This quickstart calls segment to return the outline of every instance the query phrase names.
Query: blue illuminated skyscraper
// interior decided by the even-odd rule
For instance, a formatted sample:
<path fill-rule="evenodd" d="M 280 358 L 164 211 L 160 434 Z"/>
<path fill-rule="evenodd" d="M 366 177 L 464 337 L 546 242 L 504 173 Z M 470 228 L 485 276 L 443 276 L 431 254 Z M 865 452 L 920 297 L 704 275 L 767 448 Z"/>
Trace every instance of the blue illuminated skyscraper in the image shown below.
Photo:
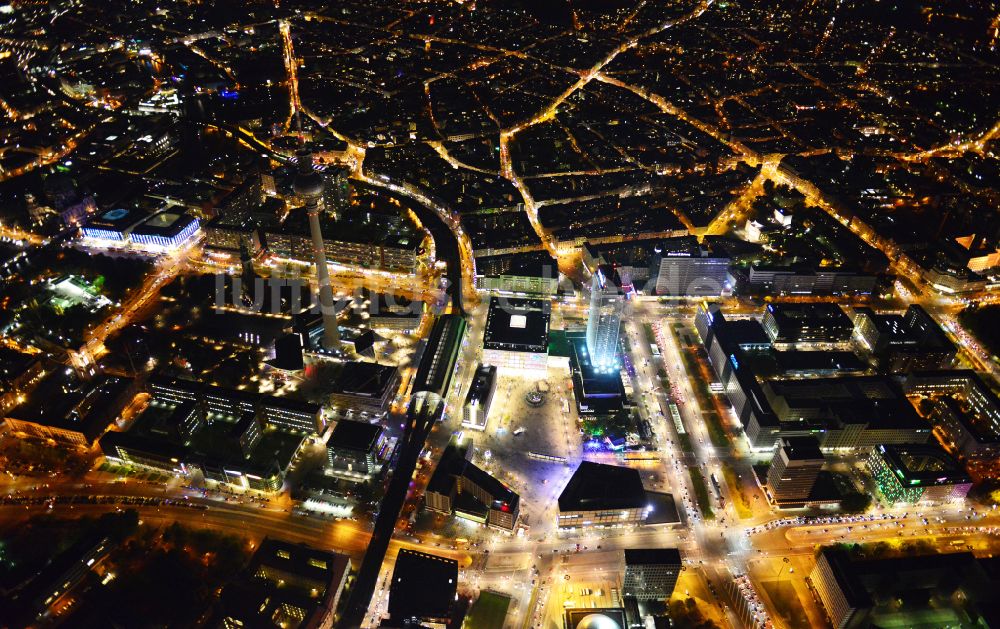
<path fill-rule="evenodd" d="M 609 265 L 600 265 L 592 276 L 591 285 L 591 297 L 587 329 L 587 347 L 591 364 L 598 368 L 610 368 L 617 364 L 617 360 L 619 331 L 628 293 L 616 269 Z"/>

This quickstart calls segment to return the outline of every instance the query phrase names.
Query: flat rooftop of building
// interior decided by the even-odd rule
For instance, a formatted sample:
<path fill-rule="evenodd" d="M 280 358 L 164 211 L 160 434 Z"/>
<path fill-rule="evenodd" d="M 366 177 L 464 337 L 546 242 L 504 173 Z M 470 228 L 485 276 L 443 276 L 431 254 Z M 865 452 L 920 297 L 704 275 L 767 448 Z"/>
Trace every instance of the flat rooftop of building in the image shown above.
<path fill-rule="evenodd" d="M 483 343 L 484 348 L 539 353 L 544 353 L 547 348 L 548 335 L 551 306 L 550 302 L 542 300 L 491 297 Z"/>
<path fill-rule="evenodd" d="M 937 399 L 937 403 L 945 406 L 949 412 L 953 414 L 956 419 L 972 436 L 977 443 L 1000 443 L 1000 432 L 987 415 L 975 412 L 953 396 L 943 396 Z"/>
<path fill-rule="evenodd" d="M 956 613 L 955 624 L 966 622 L 979 626 L 994 625 L 982 622 L 984 617 L 996 619 L 997 605 L 994 594 L 1000 586 L 997 579 L 995 558 L 977 559 L 971 552 L 945 553 L 873 559 L 853 559 L 843 548 L 825 548 L 821 552 L 828 562 L 848 605 L 859 609 L 875 607 L 873 616 L 876 626 L 944 626 L 939 615 L 935 614 L 937 621 L 925 622 L 929 611 L 948 613 L 949 607 Z M 960 587 L 965 595 L 931 608 L 927 593 L 934 592 L 947 596 L 954 593 Z M 923 596 L 901 612 L 895 604 L 900 596 L 916 590 L 924 591 Z"/>
<path fill-rule="evenodd" d="M 449 493 L 454 483 L 454 476 L 461 474 L 468 460 L 469 450 L 472 444 L 471 440 L 458 441 L 454 436 L 444 450 L 436 468 L 429 481 L 426 490 L 430 492 L 443 493 Z"/>
<path fill-rule="evenodd" d="M 279 409 L 291 412 L 295 412 L 313 415 L 317 415 L 321 412 L 322 408 L 320 404 L 293 398 L 259 394 L 261 406 L 266 409 Z"/>
<path fill-rule="evenodd" d="M 734 257 L 758 254 L 763 248 L 761 244 L 754 243 L 736 238 L 725 236 L 721 236 L 705 235 L 702 242 L 710 247 L 715 251 L 730 257 Z"/>
<path fill-rule="evenodd" d="M 456 596 L 458 576 L 458 563 L 454 560 L 408 549 L 401 549 L 397 556 L 393 570 L 388 605 L 388 610 L 393 621 L 402 621 L 409 618 L 443 618 L 448 617 Z"/>
<path fill-rule="evenodd" d="M 971 479 L 959 462 L 935 444 L 904 444 L 902 445 L 880 445 L 875 448 L 897 476 L 901 484 L 907 486 L 929 486 L 971 483 Z"/>
<path fill-rule="evenodd" d="M 505 484 L 469 461 L 462 472 L 462 476 L 467 478 L 489 494 L 496 506 L 502 510 L 517 512 L 519 503 L 519 495 Z"/>
<path fill-rule="evenodd" d="M 482 506 L 516 512 L 519 507 L 519 495 L 508 486 L 468 460 L 469 450 L 473 443 L 468 438 L 460 442 L 453 438 L 445 449 L 439 462 L 427 485 L 427 491 L 449 494 L 458 477 L 466 478 L 490 495 L 492 503 Z"/>
<path fill-rule="evenodd" d="M 643 508 L 647 507 L 647 497 L 638 471 L 633 468 L 614 466 L 587 461 L 583 461 L 572 476 L 558 499 L 560 512 L 583 511 L 590 511 L 606 509 L 620 509 Z"/>
<path fill-rule="evenodd" d="M 827 409 L 836 421 L 843 425 L 858 424 L 865 424 L 870 429 L 894 429 L 911 430 L 918 434 L 931 435 L 931 425 L 920 417 L 908 400 L 886 400 L 874 399 L 830 404 Z"/>
<path fill-rule="evenodd" d="M 879 333 L 895 339 L 903 339 L 912 338 L 912 334 L 906 324 L 903 315 L 893 313 L 885 314 L 879 314 L 874 312 L 871 308 L 863 307 L 855 308 L 855 312 L 868 318 Z"/>
<path fill-rule="evenodd" d="M 799 326 L 812 324 L 845 326 L 853 328 L 853 323 L 838 304 L 826 302 L 819 302 L 815 303 L 776 303 L 768 304 L 767 309 L 772 315 L 779 327 L 786 325 Z"/>
<path fill-rule="evenodd" d="M 598 266 L 596 273 L 601 290 L 606 294 L 623 294 L 627 288 L 623 283 L 622 279 L 616 267 L 610 264 L 602 264 Z"/>
<path fill-rule="evenodd" d="M 585 251 L 591 256 L 595 258 L 599 257 L 609 264 L 621 266 L 647 266 L 651 263 L 654 251 L 662 239 L 658 238 L 645 238 L 621 242 L 596 244 L 588 242 L 584 243 Z"/>
<path fill-rule="evenodd" d="M 480 500 L 472 493 L 468 491 L 463 491 L 455 493 L 452 504 L 454 514 L 465 519 L 485 523 L 488 519 L 490 509 L 488 505 Z"/>
<path fill-rule="evenodd" d="M 233 389 L 213 384 L 206 384 L 202 390 L 202 394 L 206 400 L 213 401 L 222 401 L 233 404 L 235 406 L 240 403 L 245 403 L 251 405 L 255 404 L 265 398 L 259 393 L 249 389 Z M 238 415 L 238 409 L 234 408 L 233 416 Z"/>
<path fill-rule="evenodd" d="M 813 371 L 847 371 L 856 372 L 866 370 L 869 365 L 854 353 L 849 351 L 805 351 L 794 350 L 790 351 L 774 351 L 774 357 L 780 372 Z"/>
<path fill-rule="evenodd" d="M 364 220 L 362 216 L 348 213 L 347 216 L 334 218 L 327 214 L 321 214 L 321 230 L 325 241 L 353 243 L 367 245 L 380 245 L 390 248 L 406 250 L 415 252 L 420 248 L 423 239 L 422 234 L 409 225 L 408 221 L 399 228 L 389 231 L 384 223 Z M 310 232 L 306 212 L 299 210 L 293 210 L 278 230 L 283 233 L 308 236 Z"/>
<path fill-rule="evenodd" d="M 275 357 L 264 362 L 269 366 L 280 371 L 295 372 L 301 371 L 305 365 L 303 357 L 303 350 L 301 334 L 291 333 L 275 338 Z"/>
<path fill-rule="evenodd" d="M 481 403 L 489 396 L 491 390 L 495 384 L 497 375 L 497 368 L 492 365 L 480 365 L 477 369 L 465 401 L 466 405 L 474 402 Z"/>
<path fill-rule="evenodd" d="M 852 569 L 852 562 L 846 551 L 838 548 L 833 550 L 828 548 L 821 551 L 830 566 L 832 574 L 849 607 L 864 609 L 871 606 L 873 602 L 865 587 L 855 575 Z"/>
<path fill-rule="evenodd" d="M 814 437 L 784 437 L 780 439 L 780 444 L 788 459 L 796 461 L 817 460 L 825 459 L 819 447 L 819 443 Z"/>
<path fill-rule="evenodd" d="M 100 436 L 116 418 L 108 412 L 109 405 L 131 385 L 131 379 L 104 375 L 89 383 L 80 381 L 72 374 L 67 374 L 64 369 L 58 368 L 47 373 L 21 404 L 8 411 L 7 417 L 61 430 L 78 432 L 91 441 Z"/>
<path fill-rule="evenodd" d="M 288 542 L 265 537 L 251 559 L 247 569 L 247 574 L 255 574 L 258 569 L 265 566 L 276 569 L 288 574 L 292 574 L 317 583 L 338 583 L 342 580 L 344 572 L 350 569 L 350 560 L 347 555 L 314 548 L 305 544 Z"/>
<path fill-rule="evenodd" d="M 195 381 L 177 378 L 158 373 L 150 376 L 147 381 L 147 388 L 152 391 L 159 387 L 172 390 L 177 390 L 194 395 L 198 395 L 206 387 L 203 383 Z"/>
<path fill-rule="evenodd" d="M 888 376 L 847 376 L 836 378 L 812 378 L 797 380 L 771 380 L 764 383 L 763 387 L 782 397 L 790 409 L 819 409 L 823 418 L 844 424 L 865 424 L 874 429 L 897 428 L 930 434 L 930 425 L 918 415 L 897 381 Z"/>
<path fill-rule="evenodd" d="M 329 589 L 339 587 L 350 567 L 350 560 L 346 555 L 315 549 L 303 544 L 296 544 L 265 538 L 245 570 L 224 588 L 221 595 L 221 615 L 225 618 L 232 618 L 242 626 L 253 627 L 273 626 L 273 619 L 282 612 L 284 606 L 299 608 L 305 613 L 301 626 L 311 626 L 322 619 L 315 616 L 327 612 L 323 609 Z M 296 581 L 278 583 L 272 578 L 263 577 L 265 573 L 295 575 Z M 314 594 L 311 586 L 317 586 Z"/>
<path fill-rule="evenodd" d="M 538 251 L 475 257 L 477 275 L 493 277 L 504 275 L 534 277 L 558 277 L 558 270 L 556 262 L 546 250 Z"/>
<path fill-rule="evenodd" d="M 10 606 L 10 611 L 17 621 L 16 626 L 33 626 L 38 619 L 35 615 L 47 609 L 44 601 L 55 591 L 60 590 L 71 584 L 75 586 L 80 582 L 81 578 L 75 575 L 86 575 L 91 565 L 102 560 L 118 547 L 118 542 L 113 541 L 98 530 L 85 534 L 67 548 L 51 557 L 41 570 L 32 576 L 29 581 L 5 596 L 5 603 Z"/>
<path fill-rule="evenodd" d="M 85 226 L 89 228 L 102 229 L 122 232 L 144 220 L 150 215 L 148 213 L 137 209 L 125 208 L 116 208 L 97 215 L 89 220 Z"/>
<path fill-rule="evenodd" d="M 383 431 L 382 427 L 364 422 L 341 419 L 337 424 L 331 434 L 327 443 L 328 447 L 364 452 L 369 452 L 374 449 L 379 437 Z"/>
<path fill-rule="evenodd" d="M 812 400 L 818 405 L 827 402 L 857 400 L 896 400 L 905 399 L 902 389 L 896 381 L 889 377 L 881 375 L 860 375 L 850 376 L 800 379 L 772 380 L 765 383 L 777 394 L 797 403 L 800 399 L 806 403 Z"/>
<path fill-rule="evenodd" d="M 413 392 L 429 391 L 443 394 L 442 388 L 450 380 L 453 364 L 450 358 L 456 357 L 467 327 L 466 321 L 461 315 L 453 314 L 439 316 L 432 329 L 415 375 L 413 379 Z"/>
<path fill-rule="evenodd" d="M 676 524 L 680 522 L 679 511 L 678 513 L 676 502 L 672 494 L 664 492 L 646 491 L 648 512 L 645 519 L 645 524 L 649 525 L 668 524 Z"/>
<path fill-rule="evenodd" d="M 206 229 L 213 228 L 234 231 L 241 233 L 251 233 L 256 227 L 250 218 L 236 213 L 222 213 L 213 218 L 205 224 Z"/>
<path fill-rule="evenodd" d="M 624 394 L 619 370 L 605 371 L 599 370 L 591 364 L 586 347 L 586 336 L 575 334 L 567 334 L 566 337 L 572 349 L 571 357 L 573 366 L 578 373 L 583 387 L 582 394 L 587 397 L 614 397 Z"/>
<path fill-rule="evenodd" d="M 245 415 L 233 417 L 232 421 L 219 420 L 203 424 L 185 443 L 180 436 L 172 431 L 164 432 L 162 423 L 159 430 L 147 419 L 151 406 L 139 418 L 127 433 L 109 432 L 101 440 L 101 447 L 106 452 L 112 451 L 115 443 L 120 443 L 128 448 L 166 458 L 176 458 L 183 462 L 197 462 L 212 468 L 231 468 L 262 476 L 274 473 L 276 468 L 283 470 L 287 468 L 304 439 L 301 435 L 288 434 L 278 431 L 262 431 L 260 439 L 247 458 L 240 450 L 234 437 L 238 423 Z M 162 419 L 163 409 L 157 415 Z"/>
<path fill-rule="evenodd" d="M 570 359 L 573 372 L 573 391 L 574 397 L 581 411 L 604 414 L 610 414 L 620 411 L 623 407 L 625 392 L 620 370 L 616 369 L 609 371 L 599 371 L 590 364 L 586 349 L 586 339 L 581 335 L 570 333 L 565 337 L 570 347 Z"/>
<path fill-rule="evenodd" d="M 144 235 L 160 236 L 169 238 L 177 235 L 197 221 L 194 217 L 182 212 L 162 211 L 152 216 L 133 228 L 132 233 Z"/>
<path fill-rule="evenodd" d="M 135 420 L 127 433 L 109 432 L 101 440 L 101 448 L 108 453 L 116 442 L 131 448 L 159 456 L 176 458 L 182 461 L 196 461 L 212 466 L 232 465 L 236 469 L 257 473 L 269 473 L 276 465 L 285 470 L 305 437 L 276 430 L 262 431 L 261 438 L 247 458 L 235 445 L 234 435 L 238 435 L 241 422 L 245 430 L 248 415 L 253 416 L 253 411 L 245 411 L 235 403 L 229 412 L 221 414 L 211 413 L 211 421 L 202 423 L 192 435 L 180 435 L 176 425 L 197 402 L 190 400 L 177 404 L 160 400 L 154 395 L 153 400 Z M 263 399 L 275 400 L 281 403 L 294 401 L 263 395 Z M 319 406 L 308 404 L 310 408 Z M 218 388 L 224 392 L 229 390 Z"/>
<path fill-rule="evenodd" d="M 645 549 L 624 549 L 624 557 L 627 565 L 681 565 L 681 556 L 680 551 L 676 548 L 647 548 Z"/>
<path fill-rule="evenodd" d="M 783 398 L 790 409 L 818 409 L 824 421 L 832 420 L 844 425 L 865 424 L 874 429 L 894 428 L 930 432 L 930 425 L 919 416 L 897 382 L 889 377 L 877 376 L 851 376 L 794 380 L 773 380 L 765 382 L 762 387 Z"/>
<path fill-rule="evenodd" d="M 361 361 L 353 361 L 345 364 L 332 383 L 331 393 L 370 398 L 381 398 L 386 392 L 388 387 L 392 384 L 397 371 L 397 367 Z"/>
<path fill-rule="evenodd" d="M 709 240 L 699 244 L 697 237 L 693 236 L 679 236 L 671 238 L 659 239 L 655 250 L 665 258 L 709 257 L 713 255 Z"/>
<path fill-rule="evenodd" d="M 912 324 L 910 330 L 918 337 L 921 348 L 956 351 L 955 345 L 941 327 L 923 307 L 917 304 L 911 304 L 907 309 L 905 317 L 911 320 Z"/>
<path fill-rule="evenodd" d="M 758 321 L 751 319 L 726 319 L 721 315 L 714 315 L 712 328 L 721 347 L 729 352 L 734 352 L 738 346 L 750 345 L 761 346 L 770 345 L 771 342 L 763 327 Z"/>
<path fill-rule="evenodd" d="M 202 338 L 221 343 L 240 343 L 251 339 L 262 347 L 267 347 L 286 334 L 287 322 L 283 318 L 268 316 L 264 313 L 282 309 L 284 305 L 279 298 L 272 299 L 273 293 L 264 292 L 264 297 L 258 298 L 255 294 L 255 300 L 262 305 L 262 312 L 245 312 L 229 310 L 211 311 L 204 316 L 196 319 L 185 330 L 185 334 L 195 338 Z M 264 283 L 263 291 L 269 290 L 270 283 Z M 231 290 L 226 297 L 234 296 Z M 236 298 L 239 303 L 239 293 L 236 293 Z"/>
<path fill-rule="evenodd" d="M 0 382 L 11 382 L 18 378 L 31 368 L 42 358 L 43 354 L 32 354 L 20 352 L 6 347 L 0 347 Z"/>

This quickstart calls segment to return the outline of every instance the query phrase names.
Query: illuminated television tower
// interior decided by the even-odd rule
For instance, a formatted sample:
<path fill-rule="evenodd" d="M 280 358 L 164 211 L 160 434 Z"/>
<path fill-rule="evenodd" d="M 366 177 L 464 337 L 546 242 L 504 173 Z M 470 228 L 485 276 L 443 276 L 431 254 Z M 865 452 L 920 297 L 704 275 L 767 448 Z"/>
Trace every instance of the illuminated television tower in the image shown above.
<path fill-rule="evenodd" d="M 312 154 L 308 148 L 302 148 L 297 151 L 298 171 L 293 181 L 292 187 L 295 194 L 305 200 L 305 208 L 308 218 L 314 253 L 317 280 L 319 285 L 319 297 L 324 331 L 321 345 L 328 350 L 340 349 L 340 338 L 327 265 L 319 216 L 324 187 L 322 177 L 314 170 Z"/>

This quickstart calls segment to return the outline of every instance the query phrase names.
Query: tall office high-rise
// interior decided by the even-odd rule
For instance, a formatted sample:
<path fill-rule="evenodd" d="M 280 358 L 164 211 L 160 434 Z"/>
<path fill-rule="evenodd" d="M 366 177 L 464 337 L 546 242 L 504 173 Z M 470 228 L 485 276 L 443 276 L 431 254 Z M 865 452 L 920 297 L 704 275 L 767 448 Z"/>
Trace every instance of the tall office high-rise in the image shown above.
<path fill-rule="evenodd" d="M 777 503 L 802 502 L 809 498 L 818 475 L 825 462 L 816 439 L 809 437 L 787 437 L 780 439 L 768 471 L 768 485 L 772 496 Z"/>
<path fill-rule="evenodd" d="M 682 567 L 681 555 L 677 548 L 651 548 L 649 549 L 625 549 L 623 559 L 624 567 L 622 571 L 623 576 L 622 591 L 623 595 L 645 601 L 654 600 L 665 601 L 671 597 Z"/>
<path fill-rule="evenodd" d="M 322 178 L 314 169 L 311 152 L 307 149 L 302 149 L 297 152 L 299 170 L 293 181 L 293 190 L 296 195 L 304 199 L 312 238 L 322 318 L 324 331 L 322 344 L 325 349 L 339 349 L 340 341 L 337 317 L 334 306 L 319 216 L 324 187 Z"/>
<path fill-rule="evenodd" d="M 463 412 L 462 426 L 482 430 L 486 429 L 488 415 L 497 384 L 497 367 L 493 365 L 479 365 L 477 369 L 465 401 Z"/>
<path fill-rule="evenodd" d="M 600 265 L 592 277 L 586 341 L 591 364 L 598 368 L 609 368 L 615 366 L 618 350 L 618 339 L 622 317 L 628 295 L 622 284 L 621 279 L 616 269 L 609 265 Z"/>

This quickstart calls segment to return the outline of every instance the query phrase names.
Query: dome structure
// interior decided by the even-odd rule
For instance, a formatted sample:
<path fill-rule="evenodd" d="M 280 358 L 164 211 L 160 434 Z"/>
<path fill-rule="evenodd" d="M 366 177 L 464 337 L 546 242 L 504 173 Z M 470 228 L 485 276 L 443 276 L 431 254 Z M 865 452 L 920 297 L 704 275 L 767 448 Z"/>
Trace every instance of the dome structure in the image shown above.
<path fill-rule="evenodd" d="M 613 619 L 606 615 L 601 613 L 593 613 L 583 617 L 577 625 L 575 629 L 622 629 L 618 623 Z"/>
<path fill-rule="evenodd" d="M 300 149 L 296 153 L 299 168 L 297 173 L 293 180 L 292 185 L 293 192 L 298 196 L 305 198 L 317 198 L 323 195 L 324 183 L 322 177 L 313 167 L 312 154 L 308 149 Z"/>

